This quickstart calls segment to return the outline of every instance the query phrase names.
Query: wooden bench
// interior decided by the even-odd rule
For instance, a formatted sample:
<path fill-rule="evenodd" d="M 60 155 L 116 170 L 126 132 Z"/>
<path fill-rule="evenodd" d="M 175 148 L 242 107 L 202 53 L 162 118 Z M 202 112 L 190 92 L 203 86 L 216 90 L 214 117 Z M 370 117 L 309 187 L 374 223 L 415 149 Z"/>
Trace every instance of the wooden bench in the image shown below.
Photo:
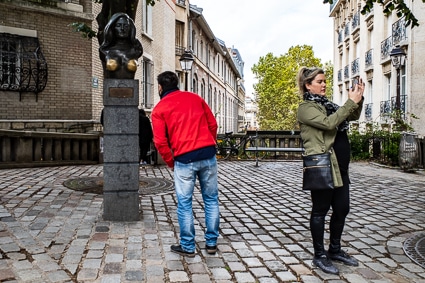
<path fill-rule="evenodd" d="M 295 148 L 283 147 L 279 148 L 275 147 L 248 147 L 244 150 L 246 151 L 255 152 L 256 160 L 256 165 L 254 166 L 258 167 L 258 163 L 259 159 L 258 156 L 258 152 L 302 152 L 300 153 L 304 152 L 304 148 Z"/>

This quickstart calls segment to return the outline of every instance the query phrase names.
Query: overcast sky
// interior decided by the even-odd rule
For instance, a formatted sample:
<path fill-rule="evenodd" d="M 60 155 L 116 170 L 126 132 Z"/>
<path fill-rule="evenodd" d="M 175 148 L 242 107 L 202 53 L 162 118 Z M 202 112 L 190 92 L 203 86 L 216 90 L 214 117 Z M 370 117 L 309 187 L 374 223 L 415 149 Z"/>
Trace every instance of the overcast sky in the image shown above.
<path fill-rule="evenodd" d="M 246 95 L 252 97 L 253 90 L 252 86 L 255 82 L 251 69 L 254 64 L 258 63 L 259 59 L 270 52 L 277 56 L 285 54 L 291 46 L 302 45 L 312 45 L 315 56 L 321 59 L 323 63 L 333 59 L 333 20 L 329 16 L 329 4 L 323 4 L 323 0 L 194 0 L 190 0 L 191 4 L 203 8 L 202 14 L 216 37 L 224 41 L 227 47 L 237 48 L 244 62 L 244 74 Z"/>

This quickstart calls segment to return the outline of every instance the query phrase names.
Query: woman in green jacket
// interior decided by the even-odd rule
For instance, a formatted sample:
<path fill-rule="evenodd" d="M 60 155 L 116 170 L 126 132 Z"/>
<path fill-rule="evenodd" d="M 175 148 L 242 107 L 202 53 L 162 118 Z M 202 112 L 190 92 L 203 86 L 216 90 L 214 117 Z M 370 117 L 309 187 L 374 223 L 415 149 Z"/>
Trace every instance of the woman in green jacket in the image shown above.
<path fill-rule="evenodd" d="M 310 68 L 302 67 L 298 74 L 298 83 L 301 95 L 303 99 L 298 108 L 297 118 L 300 124 L 301 136 L 305 150 L 305 154 L 308 155 L 331 152 L 332 175 L 335 189 L 320 189 L 311 191 L 312 207 L 310 219 L 310 230 L 312 235 L 314 251 L 313 264 L 327 273 L 338 274 L 339 270 L 333 264 L 331 260 L 336 260 L 351 266 L 358 266 L 358 261 L 341 249 L 341 239 L 346 217 L 349 211 L 349 179 L 348 170 L 350 158 L 350 147 L 347 132 L 350 120 L 358 120 L 362 109 L 364 85 L 361 79 L 348 91 L 348 98 L 344 105 L 339 106 L 326 98 L 326 81 L 324 71 L 319 68 Z M 330 236 L 329 251 L 325 251 L 324 245 L 325 217 L 332 206 L 332 215 L 330 221 Z"/>

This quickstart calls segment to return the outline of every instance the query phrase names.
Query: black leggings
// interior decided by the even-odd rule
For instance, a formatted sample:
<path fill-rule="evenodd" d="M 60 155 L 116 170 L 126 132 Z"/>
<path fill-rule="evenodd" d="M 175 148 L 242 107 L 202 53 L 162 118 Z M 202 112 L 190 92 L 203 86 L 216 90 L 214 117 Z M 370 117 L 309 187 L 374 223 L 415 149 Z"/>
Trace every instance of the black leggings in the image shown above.
<path fill-rule="evenodd" d="M 312 209 L 310 220 L 310 226 L 313 242 L 315 256 L 322 256 L 325 252 L 323 240 L 324 235 L 325 217 L 332 206 L 332 213 L 329 226 L 330 232 L 330 243 L 329 250 L 334 253 L 339 252 L 341 247 L 340 243 L 341 237 L 344 227 L 346 217 L 349 212 L 349 179 L 347 173 L 342 176 L 343 180 L 343 187 L 339 187 L 331 190 L 323 190 L 311 191 Z"/>

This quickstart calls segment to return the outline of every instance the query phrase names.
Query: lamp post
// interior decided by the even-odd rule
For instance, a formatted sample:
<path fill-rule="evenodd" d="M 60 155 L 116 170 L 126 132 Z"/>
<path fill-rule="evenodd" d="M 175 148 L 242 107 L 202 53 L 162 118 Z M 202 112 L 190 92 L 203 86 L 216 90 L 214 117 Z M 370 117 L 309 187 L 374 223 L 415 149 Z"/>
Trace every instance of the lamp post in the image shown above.
<path fill-rule="evenodd" d="M 185 91 L 189 90 L 188 89 L 187 72 L 191 70 L 194 59 L 194 58 L 191 52 L 186 50 L 185 51 L 181 56 L 179 60 L 180 61 L 181 69 L 184 71 L 185 75 Z"/>
<path fill-rule="evenodd" d="M 397 118 L 400 118 L 401 103 L 400 94 L 400 68 L 405 65 L 405 60 L 406 54 L 403 49 L 399 46 L 397 45 L 391 50 L 390 55 L 392 61 L 392 65 L 396 68 L 397 73 L 397 77 L 396 102 Z"/>

